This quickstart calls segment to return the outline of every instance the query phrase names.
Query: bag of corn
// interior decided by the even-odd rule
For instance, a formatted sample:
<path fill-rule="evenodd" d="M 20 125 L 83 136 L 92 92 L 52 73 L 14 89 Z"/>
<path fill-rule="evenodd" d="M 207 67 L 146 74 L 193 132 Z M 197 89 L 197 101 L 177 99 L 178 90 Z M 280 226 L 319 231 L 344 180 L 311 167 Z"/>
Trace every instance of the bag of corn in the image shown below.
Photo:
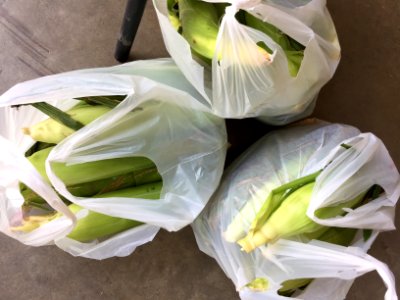
<path fill-rule="evenodd" d="M 191 87 L 171 60 L 140 61 L 109 68 L 81 70 L 44 77 L 16 85 L 0 97 L 0 200 L 0 231 L 28 245 L 39 246 L 53 243 L 73 255 L 97 259 L 129 255 L 137 246 L 152 240 L 160 227 L 173 232 L 191 223 L 200 212 L 218 185 L 223 168 L 226 151 L 226 133 L 224 120 L 214 116 L 199 102 L 200 95 Z"/>
<path fill-rule="evenodd" d="M 340 48 L 334 25 L 327 9 L 325 0 L 305 0 L 299 1 L 275 0 L 153 0 L 167 50 L 190 82 L 204 97 L 215 114 L 227 118 L 260 117 L 263 121 L 277 125 L 286 124 L 311 114 L 317 94 L 324 84 L 333 76 L 340 59 Z"/>
<path fill-rule="evenodd" d="M 234 283 L 242 299 L 279 299 L 289 296 L 299 299 L 344 299 L 353 279 L 375 269 L 380 275 L 388 288 L 385 299 L 397 299 L 393 275 L 386 265 L 366 254 L 379 232 L 394 229 L 394 207 L 400 195 L 400 176 L 388 152 L 382 142 L 371 133 L 360 133 L 355 127 L 319 122 L 314 124 L 297 126 L 272 132 L 260 140 L 230 166 L 224 175 L 220 186 L 206 208 L 194 222 L 193 227 L 198 245 L 202 251 L 215 258 L 226 274 Z"/>

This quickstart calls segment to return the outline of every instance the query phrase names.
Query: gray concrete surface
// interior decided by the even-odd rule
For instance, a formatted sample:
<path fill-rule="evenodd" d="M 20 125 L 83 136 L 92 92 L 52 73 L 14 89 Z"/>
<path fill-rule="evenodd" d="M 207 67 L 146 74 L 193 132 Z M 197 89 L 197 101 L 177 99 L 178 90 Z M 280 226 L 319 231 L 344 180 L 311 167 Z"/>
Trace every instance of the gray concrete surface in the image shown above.
<path fill-rule="evenodd" d="M 198 250 L 191 229 L 188 227 L 177 233 L 160 232 L 153 242 L 139 248 L 129 257 L 95 261 L 73 257 L 52 246 L 34 248 L 25 246 L 5 236 L 0 234 L 0 299 L 136 299 L 238 299 L 234 287 L 213 260 Z M 343 50 L 343 57 L 336 76 L 322 91 L 314 115 L 329 121 L 347 123 L 377 134 L 385 143 L 397 165 L 400 166 L 400 105 L 398 87 L 400 80 L 400 58 L 400 2 L 391 0 L 330 0 L 328 5 L 337 27 Z M 45 75 L 80 68 L 106 66 L 117 64 L 113 57 L 114 47 L 122 18 L 125 1 L 87 0 L 39 0 L 35 1 L 15 0 L 0 0 L 0 94 L 18 82 Z M 143 59 L 167 56 L 161 37 L 153 8 L 149 1 L 132 53 L 132 59 Z M 397 231 L 381 234 L 370 253 L 389 265 L 397 278 L 400 274 L 400 239 Z M 383 299 L 385 288 L 378 276 L 373 272 L 357 280 L 346 299 L 352 300 Z"/>

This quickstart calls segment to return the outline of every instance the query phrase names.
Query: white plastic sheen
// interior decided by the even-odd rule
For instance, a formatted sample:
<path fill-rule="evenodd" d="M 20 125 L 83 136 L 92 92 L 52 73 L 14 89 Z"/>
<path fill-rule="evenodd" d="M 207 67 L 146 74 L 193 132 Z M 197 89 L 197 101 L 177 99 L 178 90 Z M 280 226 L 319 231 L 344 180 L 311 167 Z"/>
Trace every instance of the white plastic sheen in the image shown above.
<path fill-rule="evenodd" d="M 366 253 L 380 231 L 393 229 L 394 208 L 400 192 L 400 176 L 393 162 L 381 141 L 371 133 L 361 134 L 356 128 L 345 125 L 318 122 L 313 124 L 297 126 L 272 132 L 260 140 L 230 166 L 224 175 L 220 186 L 205 209 L 192 225 L 200 249 L 217 260 L 227 276 L 233 281 L 243 300 L 269 299 L 286 299 L 276 293 L 283 281 L 298 278 L 317 278 L 304 290 L 295 295 L 296 299 L 320 300 L 324 299 L 337 300 L 344 299 L 354 279 L 368 272 L 376 270 L 387 287 L 386 300 L 397 300 L 394 278 L 387 266 Z M 251 223 L 266 197 L 271 190 L 283 184 L 317 171 L 329 164 L 318 177 L 307 213 L 315 222 L 331 226 L 374 229 L 370 238 L 366 242 L 360 229 L 350 247 L 343 247 L 319 241 L 303 242 L 296 240 L 279 240 L 275 243 L 260 247 L 248 254 L 236 243 L 227 241 L 227 229 L 235 217 L 239 216 L 237 228 L 243 228 L 242 236 L 247 233 Z M 367 189 L 374 184 L 379 184 L 385 189 L 384 195 L 377 199 L 361 206 L 338 218 L 320 220 L 314 216 L 315 209 L 348 200 Z M 269 289 L 263 292 L 255 292 L 244 286 L 256 278 L 266 278 L 269 282 Z M 252 202 L 245 213 L 241 211 L 250 198 Z M 352 148 L 346 149 L 340 144 L 346 144 Z"/>
<path fill-rule="evenodd" d="M 193 58 L 189 44 L 173 27 L 168 19 L 167 0 L 153 0 L 167 50 L 190 82 L 207 100 L 213 112 L 217 115 L 228 118 L 260 117 L 263 121 L 278 125 L 286 124 L 311 114 L 314 107 L 316 96 L 323 85 L 333 76 L 340 59 L 340 48 L 334 25 L 326 6 L 326 0 L 298 1 L 294 4 L 286 0 L 272 0 L 268 1 L 252 0 L 221 1 L 217 0 L 209 0 L 205 2 L 228 2 L 233 4 L 228 7 L 220 25 L 215 53 L 220 53 L 220 61 L 215 55 L 211 67 L 204 67 Z M 275 26 L 306 47 L 303 61 L 296 77 L 292 77 L 289 73 L 286 56 L 282 48 L 263 33 L 241 24 L 235 19 L 235 14 L 240 8 Z M 263 41 L 273 52 L 271 61 L 267 61 L 260 52 L 256 43 Z"/>
<path fill-rule="evenodd" d="M 219 183 L 223 168 L 226 151 L 226 133 L 224 120 L 210 114 L 201 102 L 200 96 L 190 85 L 170 58 L 146 61 L 139 61 L 115 67 L 82 70 L 44 77 L 18 84 L 0 96 L 0 231 L 28 245 L 38 246 L 53 243 L 73 255 L 97 259 L 129 255 L 138 246 L 152 240 L 160 227 L 173 232 L 191 223 L 204 207 Z M 162 199 L 151 201 L 143 199 L 121 198 L 93 198 L 87 199 L 75 197 L 68 192 L 64 184 L 52 173 L 51 162 L 77 163 L 128 156 L 144 156 L 150 158 L 156 165 L 163 179 Z M 52 150 L 46 163 L 46 168 L 51 183 L 61 195 L 84 208 L 75 217 L 24 156 L 25 151 L 35 142 L 28 136 L 23 135 L 21 128 L 34 124 L 47 117 L 32 106 L 22 106 L 17 109 L 9 106 L 19 104 L 46 101 L 62 109 L 66 109 L 77 103 L 72 98 L 96 95 L 127 95 L 126 99 L 117 107 L 64 140 Z M 73 227 L 76 220 L 87 213 L 87 209 L 113 216 L 142 221 L 146 224 L 121 233 L 101 242 L 81 243 L 66 237 Z M 46 200 L 51 206 L 64 215 L 29 233 L 13 232 L 9 227 L 18 225 L 22 217 L 21 206 L 23 200 L 18 187 L 18 182 L 23 182 Z"/>

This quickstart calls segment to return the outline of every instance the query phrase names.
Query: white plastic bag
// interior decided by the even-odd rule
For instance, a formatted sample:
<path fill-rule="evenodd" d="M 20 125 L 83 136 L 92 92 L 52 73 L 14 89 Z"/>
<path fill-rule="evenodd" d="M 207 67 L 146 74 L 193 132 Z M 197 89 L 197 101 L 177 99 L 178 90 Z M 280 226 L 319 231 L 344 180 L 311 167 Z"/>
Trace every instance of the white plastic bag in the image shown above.
<path fill-rule="evenodd" d="M 193 89 L 170 59 L 148 61 L 140 61 L 108 68 L 82 70 L 44 77 L 16 85 L 0 97 L 0 192 L 0 231 L 28 245 L 38 246 L 53 243 L 73 255 L 99 259 L 115 256 L 128 256 L 136 247 L 153 239 L 160 227 L 170 231 L 176 231 L 191 223 L 203 208 L 218 185 L 224 164 L 226 149 L 226 134 L 224 120 L 210 114 L 201 102 L 199 94 Z M 51 151 L 45 165 L 51 183 L 62 196 L 87 209 L 113 216 L 141 221 L 147 224 L 123 232 L 101 242 L 81 243 L 65 237 L 73 227 L 77 217 L 83 217 L 88 210 L 80 210 L 75 217 L 24 156 L 25 151 L 33 144 L 32 138 L 23 135 L 21 129 L 47 117 L 31 106 L 22 106 L 17 109 L 9 106 L 19 104 L 46 101 L 65 110 L 75 103 L 73 98 L 97 95 L 127 95 L 126 99 L 117 107 L 62 141 Z M 144 156 L 150 158 L 156 165 L 164 181 L 160 199 L 155 201 L 127 198 L 94 198 L 86 199 L 73 196 L 66 190 L 65 186 L 52 172 L 51 163 L 56 161 L 74 164 L 96 160 L 131 156 Z M 27 233 L 14 232 L 9 229 L 22 219 L 21 206 L 23 201 L 17 182 L 23 182 L 41 196 L 55 209 L 65 215 Z M 127 113 L 139 107 L 134 113 Z"/>
<path fill-rule="evenodd" d="M 340 48 L 334 25 L 327 9 L 325 0 L 296 1 L 272 0 L 208 0 L 204 2 L 224 2 L 231 3 L 222 19 L 217 39 L 216 53 L 221 53 L 219 62 L 217 55 L 214 56 L 211 69 L 200 64 L 193 58 L 189 44 L 173 27 L 168 19 L 167 0 L 153 0 L 167 50 L 190 82 L 206 99 L 215 114 L 227 118 L 241 118 L 258 116 L 266 122 L 278 125 L 286 124 L 311 114 L 316 96 L 323 85 L 333 76 L 340 59 Z M 280 46 L 263 33 L 241 24 L 235 19 L 235 14 L 240 8 L 275 26 L 306 47 L 302 63 L 296 78 L 289 74 L 286 55 Z M 271 61 L 267 61 L 260 52 L 256 43 L 263 41 L 273 52 Z"/>
<path fill-rule="evenodd" d="M 267 135 L 255 144 L 232 165 L 223 177 L 221 185 L 206 208 L 193 224 L 197 242 L 201 250 L 215 258 L 226 274 L 234 283 L 242 299 L 285 299 L 277 293 L 283 281 L 299 278 L 322 278 L 315 280 L 303 291 L 294 296 L 299 299 L 326 299 L 335 300 L 344 299 L 351 285 L 353 279 L 369 271 L 377 270 L 388 288 L 385 299 L 397 299 L 394 278 L 387 266 L 366 254 L 379 231 L 393 229 L 394 206 L 400 195 L 400 175 L 381 141 L 372 134 L 360 134 L 358 130 L 350 126 L 320 122 L 312 125 L 298 126 L 277 131 Z M 295 179 L 314 173 L 328 163 L 328 165 L 317 178 L 307 215 L 316 222 L 330 226 L 375 229 L 369 238 L 363 237 L 363 230 L 359 230 L 350 247 L 344 247 L 314 240 L 308 243 L 294 240 L 281 239 L 274 243 L 260 247 L 249 253 L 244 252 L 238 244 L 226 241 L 226 230 L 236 216 L 243 216 L 240 227 L 246 233 L 266 197 L 271 190 Z M 349 212 L 344 216 L 321 220 L 314 216 L 315 209 L 350 199 L 373 184 L 379 184 L 385 191 L 382 196 Z M 245 286 L 257 278 L 266 278 L 270 285 L 264 292 L 253 291 Z M 242 209 L 249 199 L 253 200 L 252 208 L 243 213 Z M 341 144 L 352 146 L 346 150 Z"/>

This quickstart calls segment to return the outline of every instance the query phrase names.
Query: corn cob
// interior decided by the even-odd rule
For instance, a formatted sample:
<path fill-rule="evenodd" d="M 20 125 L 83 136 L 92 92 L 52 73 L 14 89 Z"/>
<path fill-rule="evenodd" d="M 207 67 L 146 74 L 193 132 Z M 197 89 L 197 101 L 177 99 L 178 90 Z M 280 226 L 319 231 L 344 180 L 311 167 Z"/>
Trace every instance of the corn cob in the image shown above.
<path fill-rule="evenodd" d="M 143 224 L 143 223 L 137 221 L 114 217 L 109 216 L 91 211 L 89 211 L 88 215 L 78 221 L 76 225 L 72 231 L 68 235 L 68 237 L 77 241 L 82 242 L 89 242 L 93 240 L 99 239 L 116 234 L 121 232 Z M 69 209 L 74 213 L 76 213 L 83 209 L 83 208 L 75 204 L 70 204 Z"/>
<path fill-rule="evenodd" d="M 192 51 L 202 60 L 209 64 L 210 64 L 215 54 L 216 48 L 216 44 L 219 28 L 220 19 L 227 5 L 226 3 L 215 3 L 215 4 L 197 0 L 178 0 L 179 8 L 179 16 L 181 23 L 181 34 L 187 41 L 191 47 Z M 248 57 L 246 49 L 241 49 L 240 52 L 242 64 L 253 64 L 252 60 Z M 259 52 L 264 56 L 266 60 L 270 60 L 270 54 L 261 47 L 258 47 Z M 242 11 L 237 14 L 239 19 L 242 15 Z M 217 54 L 219 61 L 221 58 L 221 54 Z M 238 52 L 233 50 L 232 50 L 232 52 Z"/>
<path fill-rule="evenodd" d="M 157 170 L 156 166 L 143 170 L 133 171 L 128 173 L 94 181 L 81 183 L 67 186 L 68 191 L 73 195 L 77 197 L 90 197 L 101 194 L 134 186 L 140 186 L 147 183 L 161 181 L 161 177 Z M 20 190 L 24 200 L 23 208 L 28 209 L 31 205 L 45 210 L 48 203 L 27 186 L 20 184 Z M 60 195 L 58 196 L 67 204 L 71 203 L 66 199 Z"/>
<path fill-rule="evenodd" d="M 52 163 L 52 169 L 57 176 L 63 181 L 66 186 L 72 186 L 72 190 L 79 190 L 81 194 L 85 187 L 77 186 L 84 183 L 97 182 L 94 184 L 90 185 L 89 191 L 85 191 L 85 195 L 90 192 L 92 195 L 108 188 L 115 189 L 120 188 L 118 182 L 121 175 L 129 174 L 131 180 L 128 185 L 135 185 L 162 180 L 154 164 L 150 159 L 143 157 L 126 157 L 124 158 L 119 158 L 96 161 L 72 165 L 68 166 L 63 163 Z M 45 180 L 49 181 L 45 168 L 45 162 L 53 147 L 50 147 L 37 152 L 28 158 Z M 113 182 L 117 185 L 117 188 L 110 186 Z M 92 187 L 95 191 L 91 191 Z"/>
<path fill-rule="evenodd" d="M 106 215 L 90 211 L 87 216 L 79 220 L 73 230 L 68 235 L 69 238 L 82 242 L 86 242 L 107 237 L 143 224 L 138 221 L 108 216 Z M 140 198 L 152 200 L 159 199 L 162 187 L 162 183 L 160 182 L 140 186 L 116 191 L 100 195 L 99 198 L 118 197 Z M 76 213 L 83 208 L 75 204 L 71 204 L 69 207 L 72 212 Z"/>
<path fill-rule="evenodd" d="M 42 142 L 56 144 L 76 131 L 70 128 L 56 120 L 52 118 L 49 118 L 32 126 L 28 128 L 23 129 L 24 133 L 31 136 L 34 140 Z M 84 125 L 88 124 L 99 117 L 103 115 L 111 110 L 111 108 L 101 105 L 95 105 L 81 104 L 72 108 L 66 112 L 72 119 Z"/>
<path fill-rule="evenodd" d="M 109 216 L 91 211 L 89 211 L 88 215 L 78 220 L 76 225 L 73 230 L 67 236 L 81 242 L 85 242 L 106 237 L 143 224 L 138 221 Z M 100 198 L 119 197 L 136 198 L 140 198 L 152 200 L 159 199 L 162 188 L 162 182 L 157 182 L 107 193 L 97 196 Z M 15 231 L 29 232 L 39 227 L 44 224 L 62 216 L 60 213 L 52 213 L 41 216 L 29 216 L 25 218 L 22 226 L 15 227 L 11 228 Z M 71 204 L 67 207 L 75 214 L 83 208 L 75 204 Z"/>
<path fill-rule="evenodd" d="M 254 231 L 249 233 L 246 237 L 237 242 L 245 252 L 249 252 L 261 245 L 267 243 L 272 243 L 281 238 L 287 238 L 295 235 L 314 232 L 319 230 L 324 227 L 314 222 L 305 215 L 310 201 L 315 182 L 307 184 L 296 190 L 288 196 L 261 227 L 257 227 Z M 340 215 L 344 213 L 343 208 L 347 207 L 352 208 L 361 202 L 367 193 L 367 190 L 351 200 L 333 207 L 322 208 L 316 211 L 316 216 L 320 218 L 329 218 Z"/>
<path fill-rule="evenodd" d="M 169 19 L 176 30 L 180 32 L 190 45 L 193 52 L 204 61 L 210 64 L 215 54 L 216 42 L 219 29 L 219 23 L 221 18 L 225 12 L 225 8 L 230 4 L 226 3 L 212 3 L 196 0 L 168 0 Z M 304 51 L 305 47 L 287 35 L 271 24 L 265 22 L 241 9 L 236 15 L 236 19 L 243 24 L 258 30 L 264 33 L 281 46 L 285 53 L 288 61 L 288 68 L 291 76 L 295 77 L 297 74 L 304 56 Z M 265 43 L 261 41 L 257 43 L 258 49 L 268 62 L 271 60 L 272 51 Z M 250 63 L 244 55 L 242 63 Z M 219 60 L 222 55 L 218 55 Z"/>
<path fill-rule="evenodd" d="M 245 232 L 245 224 L 251 222 L 249 230 L 251 232 L 258 230 L 267 220 L 270 216 L 291 192 L 306 184 L 314 181 L 321 171 L 319 171 L 304 177 L 300 178 L 272 190 L 269 183 L 268 183 L 261 189 L 255 193 L 251 200 L 247 202 L 242 210 L 237 214 L 224 233 L 225 240 L 229 242 L 235 242 L 246 235 Z M 270 191 L 267 198 L 265 200 L 265 191 Z M 264 203 L 261 206 L 260 203 Z"/>

